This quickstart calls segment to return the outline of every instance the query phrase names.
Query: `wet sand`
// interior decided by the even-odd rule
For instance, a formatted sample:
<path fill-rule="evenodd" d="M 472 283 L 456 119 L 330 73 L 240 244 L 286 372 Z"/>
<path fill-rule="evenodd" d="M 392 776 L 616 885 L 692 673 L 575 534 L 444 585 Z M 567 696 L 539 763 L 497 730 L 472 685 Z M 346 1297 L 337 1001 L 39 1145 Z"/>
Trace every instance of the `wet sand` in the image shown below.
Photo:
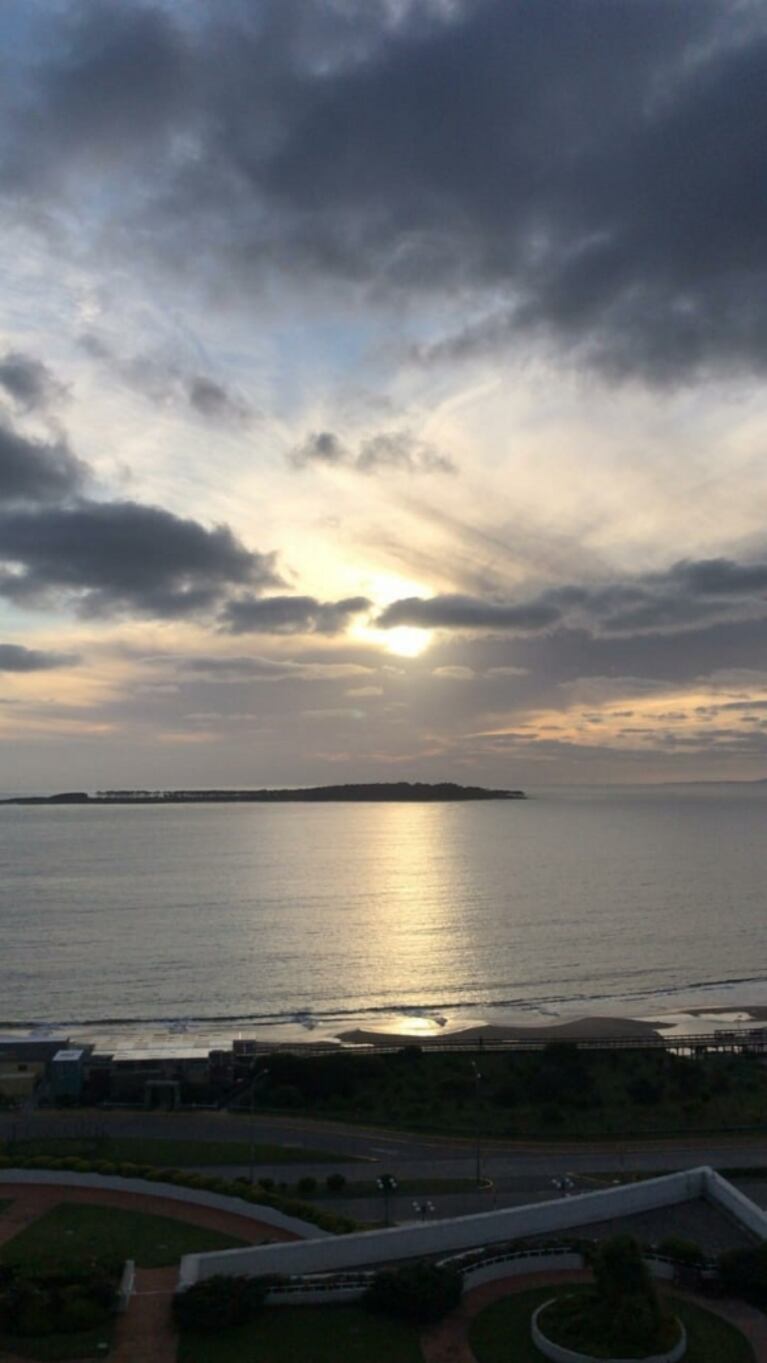
<path fill-rule="evenodd" d="M 487 1024 L 430 1036 L 356 1029 L 337 1033 L 337 1039 L 347 1045 L 400 1046 L 415 1045 L 446 1044 L 477 1043 L 481 1041 L 568 1040 L 582 1040 L 619 1037 L 659 1037 L 665 1024 L 661 1021 L 651 1021 L 621 1017 L 591 1016 L 561 1022 L 532 1025 L 509 1025 Z"/>

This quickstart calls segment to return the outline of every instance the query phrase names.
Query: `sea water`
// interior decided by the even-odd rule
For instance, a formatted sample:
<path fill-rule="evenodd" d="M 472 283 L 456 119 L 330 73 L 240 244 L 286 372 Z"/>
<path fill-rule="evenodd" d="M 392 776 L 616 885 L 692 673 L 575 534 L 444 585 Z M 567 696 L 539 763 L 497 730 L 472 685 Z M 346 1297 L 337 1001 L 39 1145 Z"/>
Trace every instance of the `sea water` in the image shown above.
<path fill-rule="evenodd" d="M 691 1004 L 767 1001 L 767 785 L 729 785 L 532 791 L 528 801 L 507 803 L 0 807 L 0 1025 L 25 1024 L 176 1027 L 215 1022 L 226 1034 L 269 1035 L 269 1028 L 329 1031 L 423 1017 L 431 1026 L 475 1019 L 532 1021 L 589 1012 L 647 1014 Z"/>

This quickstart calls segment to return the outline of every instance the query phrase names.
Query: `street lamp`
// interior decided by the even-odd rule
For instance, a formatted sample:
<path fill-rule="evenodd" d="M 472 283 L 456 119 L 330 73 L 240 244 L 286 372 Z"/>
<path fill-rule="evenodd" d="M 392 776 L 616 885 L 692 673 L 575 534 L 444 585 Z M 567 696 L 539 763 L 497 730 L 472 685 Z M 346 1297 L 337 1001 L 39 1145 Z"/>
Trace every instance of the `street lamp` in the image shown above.
<path fill-rule="evenodd" d="M 269 1068 L 264 1068 L 256 1073 L 251 1080 L 250 1089 L 250 1116 L 251 1120 L 250 1141 L 250 1156 L 249 1181 L 252 1186 L 254 1180 L 254 1172 L 256 1160 L 255 1152 L 256 1142 L 255 1101 L 255 1092 L 258 1082 L 269 1074 Z"/>
<path fill-rule="evenodd" d="M 481 1185 L 481 1125 L 480 1102 L 480 1083 L 483 1077 L 473 1059 L 470 1063 L 474 1075 L 475 1085 L 475 1177 L 477 1185 Z"/>
<path fill-rule="evenodd" d="M 413 1201 L 412 1206 L 415 1212 L 420 1215 L 421 1222 L 425 1221 L 428 1215 L 435 1213 L 435 1207 L 431 1201 Z"/>
<path fill-rule="evenodd" d="M 552 1178 L 551 1183 L 560 1193 L 563 1197 L 567 1197 L 575 1187 L 574 1179 L 567 1175 Z"/>
<path fill-rule="evenodd" d="M 383 1194 L 384 1200 L 384 1216 L 385 1226 L 389 1226 L 390 1222 L 389 1215 L 389 1197 L 396 1192 L 398 1185 L 396 1180 L 392 1174 L 381 1174 L 376 1181 L 379 1188 Z"/>

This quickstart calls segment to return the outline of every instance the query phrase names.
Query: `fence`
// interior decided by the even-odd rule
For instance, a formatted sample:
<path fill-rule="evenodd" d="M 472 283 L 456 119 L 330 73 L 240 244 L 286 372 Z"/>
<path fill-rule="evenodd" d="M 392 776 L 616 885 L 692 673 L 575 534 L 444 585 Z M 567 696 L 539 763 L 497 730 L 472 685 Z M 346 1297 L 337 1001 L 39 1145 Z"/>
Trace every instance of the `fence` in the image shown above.
<path fill-rule="evenodd" d="M 465 1290 L 491 1281 L 534 1273 L 545 1269 L 552 1271 L 575 1271 L 585 1267 L 585 1256 L 578 1246 L 565 1244 L 560 1247 L 512 1249 L 464 1266 L 465 1254 L 440 1261 L 444 1266 L 453 1268 L 461 1274 Z M 349 1303 L 360 1299 L 376 1276 L 374 1269 L 357 1273 L 297 1276 L 272 1287 L 267 1296 L 268 1303 L 274 1305 Z M 673 1281 L 677 1267 L 676 1261 L 667 1256 L 647 1254 L 644 1261 L 654 1277 Z"/>

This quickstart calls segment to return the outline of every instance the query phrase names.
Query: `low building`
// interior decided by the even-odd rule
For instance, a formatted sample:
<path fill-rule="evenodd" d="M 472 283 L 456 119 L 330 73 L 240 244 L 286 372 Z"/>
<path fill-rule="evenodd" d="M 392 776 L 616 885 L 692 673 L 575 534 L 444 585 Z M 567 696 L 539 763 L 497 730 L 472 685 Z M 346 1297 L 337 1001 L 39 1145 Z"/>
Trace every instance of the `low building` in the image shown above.
<path fill-rule="evenodd" d="M 50 1064 L 51 1093 L 55 1103 L 78 1104 L 82 1097 L 85 1079 L 85 1066 L 91 1048 L 65 1048 L 58 1051 L 53 1057 Z"/>
<path fill-rule="evenodd" d="M 45 1075 L 45 1063 L 40 1060 L 19 1060 L 0 1057 L 0 1099 L 13 1105 L 23 1102 L 32 1096 Z"/>

